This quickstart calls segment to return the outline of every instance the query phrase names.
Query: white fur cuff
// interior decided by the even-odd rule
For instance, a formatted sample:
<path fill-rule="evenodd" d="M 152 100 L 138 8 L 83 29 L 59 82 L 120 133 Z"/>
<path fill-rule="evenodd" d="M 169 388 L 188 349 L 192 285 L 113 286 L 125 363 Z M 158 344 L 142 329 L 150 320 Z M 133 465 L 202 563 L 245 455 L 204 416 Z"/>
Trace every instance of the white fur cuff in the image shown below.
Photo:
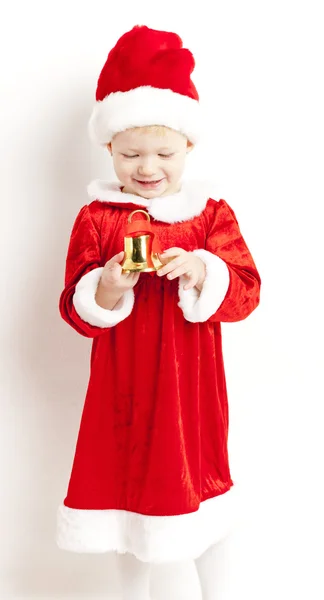
<path fill-rule="evenodd" d="M 132 289 L 125 292 L 123 296 L 112 310 L 102 308 L 95 302 L 95 296 L 103 269 L 103 267 L 98 267 L 85 274 L 80 280 L 76 286 L 73 298 L 73 303 L 76 311 L 83 320 L 91 325 L 103 328 L 108 327 L 113 327 L 130 315 L 134 304 L 134 292 Z"/>
<path fill-rule="evenodd" d="M 223 301 L 227 292 L 229 286 L 230 278 L 229 270 L 225 262 L 218 256 L 204 249 L 197 249 L 192 252 L 201 259 L 206 264 L 206 277 L 201 292 L 194 288 L 185 291 L 183 287 L 189 280 L 183 276 L 179 277 L 179 296 L 180 300 L 178 306 L 182 309 L 185 319 L 191 322 L 205 322 L 215 313 Z"/>

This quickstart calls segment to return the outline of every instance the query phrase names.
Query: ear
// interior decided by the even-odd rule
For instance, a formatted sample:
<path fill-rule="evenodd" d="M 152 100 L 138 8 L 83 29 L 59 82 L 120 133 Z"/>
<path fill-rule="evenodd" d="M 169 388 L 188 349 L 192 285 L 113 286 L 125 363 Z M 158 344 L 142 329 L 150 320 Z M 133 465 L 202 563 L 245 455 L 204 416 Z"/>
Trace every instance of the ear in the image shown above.
<path fill-rule="evenodd" d="M 189 140 L 187 140 L 187 148 L 186 152 L 187 154 L 193 150 L 194 146 L 194 144 Z"/>
<path fill-rule="evenodd" d="M 111 156 L 112 154 L 112 146 L 111 142 L 107 144 L 106 145 L 108 150 Z"/>

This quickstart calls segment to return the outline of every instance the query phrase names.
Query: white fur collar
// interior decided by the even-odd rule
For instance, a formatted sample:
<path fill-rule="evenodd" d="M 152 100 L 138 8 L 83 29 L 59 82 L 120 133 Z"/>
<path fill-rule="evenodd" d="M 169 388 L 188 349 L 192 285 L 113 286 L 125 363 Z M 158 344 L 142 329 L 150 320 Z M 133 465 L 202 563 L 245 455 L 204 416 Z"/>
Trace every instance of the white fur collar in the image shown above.
<path fill-rule="evenodd" d="M 191 181 L 182 182 L 182 186 L 180 191 L 172 195 L 146 199 L 140 196 L 128 193 L 123 193 L 121 190 L 122 183 L 118 182 L 109 182 L 101 180 L 94 180 L 88 186 L 87 190 L 91 199 L 114 203 L 127 204 L 131 203 L 137 206 L 145 207 L 150 215 L 157 220 L 168 223 L 183 222 L 201 214 L 205 207 L 207 202 L 210 197 L 210 193 L 211 183 Z"/>

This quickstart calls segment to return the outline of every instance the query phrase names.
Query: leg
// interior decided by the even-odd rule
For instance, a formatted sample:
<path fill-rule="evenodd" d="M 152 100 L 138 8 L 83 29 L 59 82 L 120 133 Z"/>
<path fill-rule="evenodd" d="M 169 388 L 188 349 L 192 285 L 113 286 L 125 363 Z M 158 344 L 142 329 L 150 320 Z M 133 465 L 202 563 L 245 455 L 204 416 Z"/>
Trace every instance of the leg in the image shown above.
<path fill-rule="evenodd" d="M 121 582 L 122 594 L 122 600 L 150 600 L 150 594 L 149 590 L 150 582 L 150 575 L 151 567 L 150 563 L 145 563 L 138 560 L 134 555 L 128 553 L 126 554 L 117 554 L 117 559 Z"/>
<path fill-rule="evenodd" d="M 223 540 L 209 548 L 198 558 L 195 561 L 196 566 L 200 582 L 202 594 L 202 600 L 221 600 L 224 581 L 224 577 L 226 576 L 225 553 L 225 541 Z"/>

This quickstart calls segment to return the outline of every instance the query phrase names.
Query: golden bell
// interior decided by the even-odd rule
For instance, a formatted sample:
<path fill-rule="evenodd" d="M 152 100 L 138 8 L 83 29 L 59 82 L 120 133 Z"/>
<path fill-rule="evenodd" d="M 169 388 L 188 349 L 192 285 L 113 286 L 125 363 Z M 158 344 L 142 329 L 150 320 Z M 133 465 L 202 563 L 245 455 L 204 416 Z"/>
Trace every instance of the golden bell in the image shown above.
<path fill-rule="evenodd" d="M 153 251 L 153 244 L 154 234 L 151 228 L 150 217 L 146 211 L 140 210 L 135 210 L 129 215 L 128 220 L 129 225 L 126 229 L 126 233 L 132 231 L 133 235 L 126 235 L 124 238 L 124 248 L 125 256 L 122 265 L 122 269 L 124 273 L 135 272 L 150 272 L 158 270 L 159 268 L 163 266 L 158 257 L 158 253 Z M 139 212 L 142 213 L 147 217 L 148 221 L 144 222 L 143 220 L 139 221 L 131 222 L 131 219 L 134 214 Z M 139 235 L 134 235 L 136 232 L 136 227 L 141 234 Z"/>

